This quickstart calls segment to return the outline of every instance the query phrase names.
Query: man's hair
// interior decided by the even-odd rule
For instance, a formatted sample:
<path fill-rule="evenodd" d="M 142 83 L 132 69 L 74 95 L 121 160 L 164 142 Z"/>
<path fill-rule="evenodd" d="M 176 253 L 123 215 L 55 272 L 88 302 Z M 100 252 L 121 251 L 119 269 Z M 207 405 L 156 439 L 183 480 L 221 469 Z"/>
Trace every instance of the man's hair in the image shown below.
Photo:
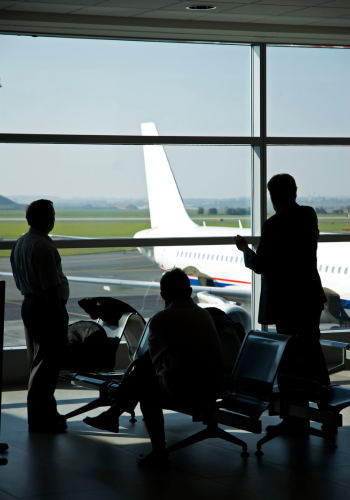
<path fill-rule="evenodd" d="M 168 301 L 178 298 L 188 298 L 191 294 L 191 286 L 190 281 L 188 277 L 185 272 L 178 268 L 174 268 L 163 275 L 160 281 L 160 285 L 161 293 L 164 299 Z"/>
<path fill-rule="evenodd" d="M 49 200 L 41 199 L 33 202 L 29 204 L 26 208 L 26 218 L 30 226 L 39 229 L 43 229 L 47 227 L 50 217 L 54 216 L 55 210 L 54 212 L 53 202 Z"/>
<path fill-rule="evenodd" d="M 295 180 L 291 175 L 287 174 L 277 174 L 270 179 L 267 185 L 272 200 L 277 201 L 283 204 L 289 203 L 296 200 L 297 194 L 297 186 Z"/>

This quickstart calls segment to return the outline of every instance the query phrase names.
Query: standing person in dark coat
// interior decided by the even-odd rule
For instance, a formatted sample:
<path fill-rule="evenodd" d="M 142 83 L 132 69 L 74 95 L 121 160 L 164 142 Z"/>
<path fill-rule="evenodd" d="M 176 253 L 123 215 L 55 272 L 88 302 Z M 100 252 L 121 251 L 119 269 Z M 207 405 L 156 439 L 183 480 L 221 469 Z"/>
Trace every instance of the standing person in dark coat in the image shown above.
<path fill-rule="evenodd" d="M 308 206 L 300 206 L 296 203 L 297 189 L 295 179 L 287 174 L 278 174 L 271 178 L 267 185 L 276 214 L 264 222 L 260 242 L 256 253 L 248 247 L 246 240 L 238 235 L 235 240 L 238 249 L 244 252 L 245 266 L 262 275 L 262 281 L 258 322 L 267 325 L 275 324 L 277 332 L 289 335 L 299 335 L 304 339 L 311 353 L 310 360 L 314 374 L 319 382 L 327 386 L 330 382 L 327 368 L 319 341 L 320 337 L 319 320 L 326 301 L 317 267 L 317 249 L 319 234 L 317 217 L 313 208 Z"/>
<path fill-rule="evenodd" d="M 55 213 L 52 202 L 48 200 L 38 200 L 31 203 L 26 210 L 26 217 L 30 227 L 29 231 L 18 239 L 11 253 L 11 264 L 16 285 L 24 297 L 21 313 L 24 325 L 30 371 L 27 402 L 29 431 L 62 433 L 67 427 L 61 416 L 57 412 L 54 394 L 58 377 L 60 365 L 60 357 L 65 346 L 67 336 L 68 316 L 65 305 L 69 297 L 69 286 L 66 276 L 62 273 L 61 259 L 48 234 L 53 229 L 55 221 Z"/>

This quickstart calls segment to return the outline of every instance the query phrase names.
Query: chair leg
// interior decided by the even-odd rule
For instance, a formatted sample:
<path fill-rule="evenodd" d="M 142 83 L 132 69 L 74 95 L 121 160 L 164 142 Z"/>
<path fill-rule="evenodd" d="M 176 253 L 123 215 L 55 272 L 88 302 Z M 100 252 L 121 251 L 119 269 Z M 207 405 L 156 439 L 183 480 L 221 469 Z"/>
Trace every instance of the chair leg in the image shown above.
<path fill-rule="evenodd" d="M 281 430 L 277 429 L 273 429 L 268 432 L 264 437 L 257 442 L 257 450 L 255 453 L 256 456 L 262 456 L 263 454 L 262 450 L 261 449 L 262 445 L 272 440 L 276 437 L 283 434 L 282 429 Z"/>
<path fill-rule="evenodd" d="M 166 449 L 166 451 L 168 454 L 172 452 L 210 438 L 220 438 L 233 443 L 242 447 L 243 451 L 241 455 L 243 457 L 248 457 L 249 455 L 247 451 L 247 444 L 243 441 L 233 436 L 219 428 L 216 423 L 212 422 L 208 424 L 207 428 L 173 445 Z"/>
<path fill-rule="evenodd" d="M 300 423 L 293 421 L 284 420 L 279 424 L 274 426 L 270 426 L 266 427 L 267 433 L 265 437 L 258 441 L 256 455 L 260 456 L 264 454 L 261 450 L 262 444 L 268 442 L 276 437 L 280 435 L 290 435 L 299 437 L 302 436 L 312 435 L 323 438 L 331 440 L 331 448 L 333 449 L 338 447 L 335 443 L 335 436 L 326 432 L 317 429 L 311 426 L 304 425 Z"/>
<path fill-rule="evenodd" d="M 220 428 L 218 427 L 217 426 L 216 436 L 214 437 L 218 437 L 224 440 L 232 443 L 242 447 L 243 451 L 241 455 L 243 457 L 248 457 L 249 453 L 247 451 L 247 444 L 243 441 Z"/>
<path fill-rule="evenodd" d="M 263 454 L 262 450 L 261 449 L 262 445 L 272 440 L 276 437 L 280 435 L 282 435 L 290 433 L 290 428 L 291 424 L 290 424 L 289 420 L 283 420 L 282 422 L 276 425 L 271 425 L 267 427 L 266 426 L 266 430 L 267 434 L 261 439 L 257 442 L 257 451 L 254 453 L 258 456 L 262 456 Z M 305 428 L 307 428 L 306 425 Z"/>
<path fill-rule="evenodd" d="M 167 454 L 171 453 L 178 450 L 191 445 L 197 443 L 213 436 L 211 436 L 209 428 L 207 426 L 207 428 L 181 441 L 171 446 L 166 449 Z"/>
<path fill-rule="evenodd" d="M 81 414 L 92 410 L 103 406 L 110 406 L 114 403 L 108 398 L 99 398 L 63 416 L 65 420 L 67 420 L 71 418 Z"/>
<path fill-rule="evenodd" d="M 337 445 L 335 443 L 335 436 L 331 434 L 312 427 L 310 426 L 308 429 L 308 433 L 311 435 L 324 438 L 326 439 L 330 439 L 331 441 L 331 448 L 333 449 L 337 448 Z"/>

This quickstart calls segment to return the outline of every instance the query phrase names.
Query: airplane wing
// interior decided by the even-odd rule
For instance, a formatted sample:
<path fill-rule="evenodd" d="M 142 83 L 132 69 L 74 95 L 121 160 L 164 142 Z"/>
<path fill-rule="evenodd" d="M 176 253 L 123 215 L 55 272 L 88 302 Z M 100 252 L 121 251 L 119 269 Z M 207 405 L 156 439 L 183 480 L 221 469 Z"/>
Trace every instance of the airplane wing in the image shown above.
<path fill-rule="evenodd" d="M 50 232 L 49 236 L 55 238 L 65 239 L 78 240 L 93 240 L 97 238 L 85 237 L 69 236 L 63 235 L 51 234 Z"/>
<path fill-rule="evenodd" d="M 250 299 L 251 293 L 251 285 L 231 285 L 233 286 L 220 287 L 198 286 L 192 286 L 193 292 L 197 293 L 202 292 L 206 292 L 213 295 L 225 298 L 237 302 L 244 300 Z M 160 288 L 160 282 L 153 282 L 130 280 L 125 280 L 102 278 L 79 277 L 71 276 L 67 276 L 68 281 L 74 283 L 85 283 L 106 285 L 119 286 L 125 286 L 139 288 L 156 289 Z M 11 277 L 14 275 L 9 272 L 0 272 L 0 276 Z"/>

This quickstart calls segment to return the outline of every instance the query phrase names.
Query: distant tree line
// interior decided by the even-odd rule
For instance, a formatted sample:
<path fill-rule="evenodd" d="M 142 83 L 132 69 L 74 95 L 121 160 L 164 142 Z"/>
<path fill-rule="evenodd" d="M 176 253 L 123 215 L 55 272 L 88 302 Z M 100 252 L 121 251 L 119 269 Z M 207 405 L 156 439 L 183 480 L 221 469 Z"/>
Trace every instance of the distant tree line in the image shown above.
<path fill-rule="evenodd" d="M 320 207 L 315 207 L 316 214 L 327 214 L 327 211 L 322 206 Z"/>
<path fill-rule="evenodd" d="M 226 215 L 250 215 L 250 208 L 248 207 L 243 208 L 237 207 L 239 208 L 227 208 L 225 212 Z"/>
<path fill-rule="evenodd" d="M 336 214 L 343 214 L 345 210 L 346 213 L 350 212 L 350 205 L 347 205 L 347 206 L 339 208 L 340 209 L 333 209 L 331 213 Z M 315 207 L 316 214 L 326 214 L 331 212 L 327 212 L 324 207 L 320 206 L 321 207 Z"/>
<path fill-rule="evenodd" d="M 238 207 L 240 208 L 227 208 L 224 213 L 227 215 L 250 215 L 250 209 L 249 207 L 243 208 Z M 216 215 L 219 213 L 218 212 L 217 208 L 213 207 L 207 210 L 207 214 L 210 215 Z M 199 207 L 197 210 L 197 214 L 202 215 L 206 212 L 205 211 L 203 207 Z"/>

